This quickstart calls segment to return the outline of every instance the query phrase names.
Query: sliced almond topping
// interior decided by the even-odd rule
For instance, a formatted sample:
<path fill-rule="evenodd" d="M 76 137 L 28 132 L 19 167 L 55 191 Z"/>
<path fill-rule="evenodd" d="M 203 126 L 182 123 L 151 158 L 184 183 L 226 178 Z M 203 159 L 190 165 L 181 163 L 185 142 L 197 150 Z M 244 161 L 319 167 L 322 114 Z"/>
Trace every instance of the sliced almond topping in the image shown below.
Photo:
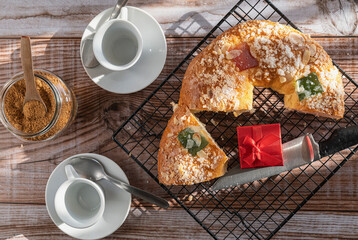
<path fill-rule="evenodd" d="M 287 81 L 286 77 L 281 76 L 279 77 L 280 83 L 285 83 Z"/>
<path fill-rule="evenodd" d="M 263 73 L 261 69 L 257 69 L 256 74 L 255 72 L 255 77 L 260 79 L 262 77 L 262 73 Z"/>
<path fill-rule="evenodd" d="M 310 59 L 311 55 L 310 50 L 308 50 L 306 49 L 303 54 L 302 61 L 303 64 L 306 65 L 307 65 Z"/>
<path fill-rule="evenodd" d="M 291 42 L 296 45 L 301 46 L 304 44 L 305 40 L 301 35 L 295 32 L 291 32 L 288 37 Z"/>
<path fill-rule="evenodd" d="M 210 119 L 210 122 L 215 126 L 219 125 L 217 124 L 219 123 L 214 120 L 215 119 Z"/>
<path fill-rule="evenodd" d="M 201 158 L 208 158 L 207 154 L 202 150 L 198 152 L 197 155 L 198 156 Z"/>
<path fill-rule="evenodd" d="M 286 72 L 285 77 L 287 80 L 288 81 L 292 81 L 293 79 L 293 77 L 291 73 Z"/>
<path fill-rule="evenodd" d="M 174 117 L 173 121 L 174 125 L 178 125 L 179 123 L 176 117 Z"/>
<path fill-rule="evenodd" d="M 250 47 L 249 45 L 250 54 L 256 59 L 258 59 L 258 56 L 257 56 L 255 47 Z"/>
<path fill-rule="evenodd" d="M 232 59 L 237 57 L 243 52 L 240 50 L 234 50 L 227 52 L 226 57 L 228 59 Z"/>
<path fill-rule="evenodd" d="M 174 112 L 177 108 L 178 106 L 179 105 L 174 103 L 174 102 L 169 103 L 172 105 L 173 109 Z"/>
<path fill-rule="evenodd" d="M 234 58 L 234 57 L 230 52 L 226 52 L 226 59 L 229 59 L 230 60 Z"/>
<path fill-rule="evenodd" d="M 310 44 L 309 47 L 309 49 L 311 56 L 314 56 L 316 52 L 316 45 L 314 44 Z"/>
<path fill-rule="evenodd" d="M 198 147 L 199 146 L 201 145 L 201 137 L 199 133 L 194 133 L 193 135 L 193 139 Z"/>
<path fill-rule="evenodd" d="M 221 55 L 222 53 L 221 49 L 217 44 L 214 49 L 218 55 Z"/>

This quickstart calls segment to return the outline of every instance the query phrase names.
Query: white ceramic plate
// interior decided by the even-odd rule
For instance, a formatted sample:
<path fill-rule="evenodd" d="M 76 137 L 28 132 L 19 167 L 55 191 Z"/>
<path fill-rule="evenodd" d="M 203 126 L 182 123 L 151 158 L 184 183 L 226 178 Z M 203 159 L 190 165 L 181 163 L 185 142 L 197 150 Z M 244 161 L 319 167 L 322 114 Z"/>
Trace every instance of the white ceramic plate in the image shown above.
<path fill-rule="evenodd" d="M 129 69 L 122 71 L 114 71 L 107 69 L 100 65 L 95 68 L 87 68 L 83 65 L 82 56 L 81 57 L 82 64 L 89 77 L 99 86 L 108 91 L 123 94 L 132 93 L 143 89 L 149 85 L 158 77 L 164 66 L 167 53 L 167 46 L 165 36 L 158 22 L 150 15 L 146 12 L 138 8 L 127 6 L 128 12 L 128 20 L 134 24 L 138 29 L 140 31 L 143 38 L 143 51 L 141 57 L 135 65 Z M 96 31 L 109 17 L 110 13 L 112 12 L 112 8 L 109 8 L 96 16 L 89 24 L 83 34 L 81 41 L 81 46 L 80 53 L 82 53 L 83 41 L 85 39 Z"/>
<path fill-rule="evenodd" d="M 69 161 L 70 157 L 59 164 L 52 173 L 47 183 L 45 195 L 47 209 L 50 216 L 54 223 L 65 233 L 75 238 L 82 239 L 98 239 L 103 238 L 111 234 L 121 226 L 129 213 L 131 201 L 131 194 L 125 191 L 120 189 L 109 182 L 102 180 L 97 183 L 103 188 L 105 196 L 105 208 L 103 216 L 98 222 L 88 228 L 78 229 L 72 227 L 62 222 L 62 221 L 58 216 L 55 210 L 54 203 L 54 198 L 57 190 L 63 182 L 67 180 L 64 168 Z M 112 176 L 122 180 L 123 181 L 129 183 L 125 174 L 117 164 L 108 158 L 101 155 L 89 153 L 85 153 L 76 155 L 74 156 L 87 156 L 95 158 L 103 164 L 106 172 Z"/>

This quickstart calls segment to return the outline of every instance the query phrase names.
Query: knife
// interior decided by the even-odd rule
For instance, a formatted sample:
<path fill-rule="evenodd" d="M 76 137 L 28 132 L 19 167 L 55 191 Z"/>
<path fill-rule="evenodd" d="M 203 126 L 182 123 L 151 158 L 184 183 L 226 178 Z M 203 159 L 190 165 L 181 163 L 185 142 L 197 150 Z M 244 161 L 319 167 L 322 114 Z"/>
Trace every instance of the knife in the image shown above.
<path fill-rule="evenodd" d="M 237 167 L 230 170 L 222 177 L 218 179 L 210 189 L 214 191 L 217 190 L 224 189 L 251 182 L 282 173 L 320 159 L 355 145 L 358 144 L 358 125 L 341 128 L 334 130 L 330 137 L 326 140 L 316 143 L 312 135 L 313 134 L 306 134 L 283 144 L 282 146 L 283 152 L 283 166 L 279 166 L 258 168 L 253 168 L 241 169 Z"/>

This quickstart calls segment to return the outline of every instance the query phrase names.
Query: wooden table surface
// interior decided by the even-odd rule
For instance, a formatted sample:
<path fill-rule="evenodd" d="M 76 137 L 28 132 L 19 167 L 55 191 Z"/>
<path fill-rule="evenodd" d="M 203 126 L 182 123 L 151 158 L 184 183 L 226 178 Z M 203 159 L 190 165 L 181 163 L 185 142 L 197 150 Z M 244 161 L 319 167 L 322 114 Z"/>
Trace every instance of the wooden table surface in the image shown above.
<path fill-rule="evenodd" d="M 54 140 L 43 143 L 23 143 L 16 139 L 1 125 L 0 132 L 0 239 L 71 239 L 54 225 L 47 213 L 44 199 L 46 183 L 50 174 L 56 166 L 69 156 L 80 153 L 91 152 L 104 155 L 114 160 L 124 171 L 133 185 L 147 190 L 171 201 L 171 207 L 167 210 L 160 210 L 134 197 L 129 215 L 123 226 L 106 239 L 207 239 L 211 237 L 141 169 L 111 139 L 112 134 L 156 87 L 165 77 L 217 22 L 236 4 L 237 0 L 214 1 L 204 0 L 131 0 L 128 4 L 144 9 L 154 16 L 161 25 L 167 38 L 168 52 L 166 64 L 161 74 L 155 82 L 145 89 L 134 94 L 122 95 L 113 94 L 101 89 L 90 80 L 81 65 L 79 49 L 81 35 L 89 21 L 99 12 L 114 5 L 114 0 L 95 1 L 91 0 L 58 0 L 54 1 L 42 0 L 0 0 L 0 86 L 4 85 L 11 76 L 21 71 L 19 51 L 19 35 L 30 35 L 33 39 L 33 55 L 35 67 L 47 69 L 58 74 L 72 87 L 78 99 L 79 109 L 75 122 L 64 134 Z M 308 239 L 317 238 L 358 238 L 358 159 L 356 154 L 276 235 L 275 239 L 300 238 Z M 341 67 L 357 80 L 358 52 L 357 26 L 358 22 L 358 7 L 355 1 L 349 0 L 332 1 L 328 0 L 317 1 L 313 0 L 276 0 L 272 2 L 304 32 L 312 35 Z"/>

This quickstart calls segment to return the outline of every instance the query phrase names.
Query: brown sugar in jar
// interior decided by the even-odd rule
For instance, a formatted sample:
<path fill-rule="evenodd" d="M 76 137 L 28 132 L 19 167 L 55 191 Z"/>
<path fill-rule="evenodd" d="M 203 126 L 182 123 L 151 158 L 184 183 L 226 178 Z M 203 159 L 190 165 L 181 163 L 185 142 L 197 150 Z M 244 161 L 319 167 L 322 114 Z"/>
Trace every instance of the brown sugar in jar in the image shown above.
<path fill-rule="evenodd" d="M 39 101 L 33 101 L 27 102 L 24 106 L 25 86 L 25 82 L 21 73 L 12 78 L 4 87 L 0 95 L 1 109 L 0 119 L 5 127 L 16 136 L 24 140 L 33 141 L 45 141 L 53 138 L 61 132 L 71 123 L 75 116 L 77 111 L 77 103 L 74 94 L 60 78 L 52 73 L 44 70 L 35 70 L 35 81 L 37 89 L 46 107 L 46 111 Z"/>
<path fill-rule="evenodd" d="M 46 106 L 47 110 L 44 114 L 38 111 L 41 109 L 37 106 L 36 108 L 37 103 L 42 104 L 36 101 L 31 101 L 24 105 L 24 99 L 26 88 L 24 78 L 18 81 L 10 87 L 5 97 L 5 105 L 4 103 L 5 113 L 6 117 L 12 126 L 21 131 L 25 133 L 33 134 L 38 132 L 46 127 L 50 122 L 54 115 L 56 104 L 54 94 L 49 86 L 43 81 L 39 78 L 35 78 L 36 87 L 40 95 Z"/>

